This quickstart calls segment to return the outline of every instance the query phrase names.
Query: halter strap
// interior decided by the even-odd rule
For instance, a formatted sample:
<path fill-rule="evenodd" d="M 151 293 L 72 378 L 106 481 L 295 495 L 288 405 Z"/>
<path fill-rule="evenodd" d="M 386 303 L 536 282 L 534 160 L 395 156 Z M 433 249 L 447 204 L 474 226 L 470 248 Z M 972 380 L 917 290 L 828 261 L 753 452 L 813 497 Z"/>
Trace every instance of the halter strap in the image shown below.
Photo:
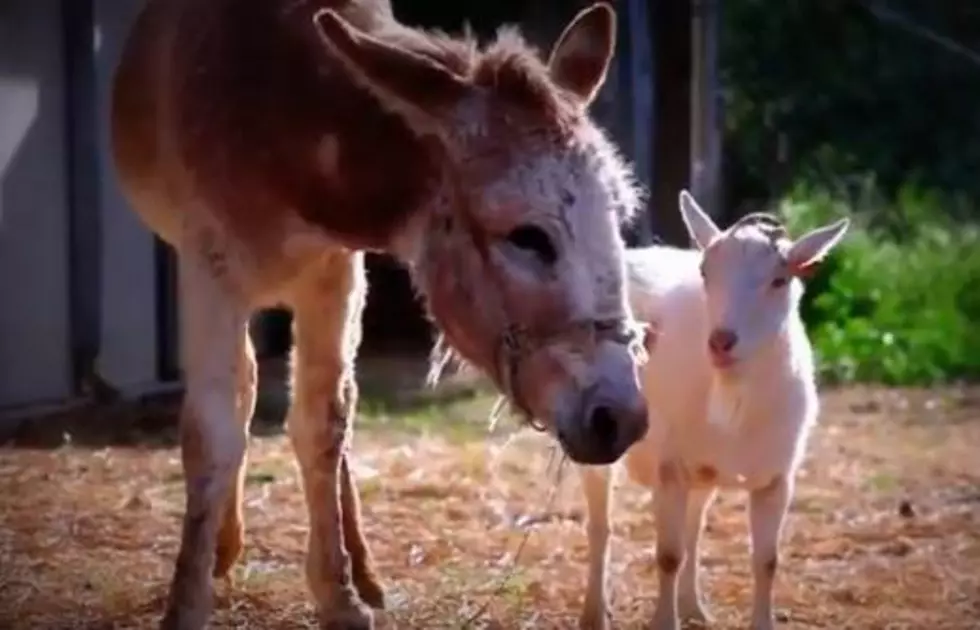
<path fill-rule="evenodd" d="M 505 324 L 494 349 L 492 377 L 502 392 L 523 416 L 526 422 L 540 430 L 544 428 L 535 422 L 529 406 L 517 385 L 522 361 L 528 354 L 567 336 L 583 332 L 592 336 L 595 341 L 609 341 L 627 346 L 637 353 L 642 350 L 641 336 L 637 327 L 633 325 L 624 317 L 600 319 L 585 319 L 572 322 L 568 325 L 532 331 L 515 323 L 502 299 L 504 292 L 504 282 L 491 258 L 489 244 L 482 231 L 478 229 L 470 215 L 464 210 L 449 217 L 432 217 L 436 221 L 441 222 L 444 229 L 457 219 L 470 239 L 501 299 L 492 307 L 497 308 Z M 457 184 L 455 192 L 466 200 L 465 191 Z"/>
<path fill-rule="evenodd" d="M 586 319 L 535 334 L 513 323 L 507 325 L 501 335 L 496 352 L 497 382 L 503 392 L 523 416 L 526 422 L 538 430 L 543 430 L 542 426 L 534 421 L 533 416 L 517 384 L 522 360 L 529 354 L 566 336 L 582 333 L 591 335 L 596 342 L 607 341 L 631 347 L 633 352 L 638 352 L 639 332 L 635 326 L 631 326 L 625 318 L 610 318 L 608 319 Z"/>

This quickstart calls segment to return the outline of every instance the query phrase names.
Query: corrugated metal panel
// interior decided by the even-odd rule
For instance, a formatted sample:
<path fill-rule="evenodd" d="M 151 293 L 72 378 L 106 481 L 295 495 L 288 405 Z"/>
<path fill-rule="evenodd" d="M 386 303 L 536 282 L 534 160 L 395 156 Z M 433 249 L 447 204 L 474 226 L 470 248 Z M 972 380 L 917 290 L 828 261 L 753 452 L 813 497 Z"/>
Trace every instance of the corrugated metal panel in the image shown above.
<path fill-rule="evenodd" d="M 90 0 L 62 0 L 64 29 L 67 106 L 66 127 L 68 136 L 69 216 L 69 261 L 70 303 L 69 307 L 73 381 L 78 389 L 91 375 L 101 342 L 101 231 L 99 167 L 95 156 L 98 150 L 98 134 L 95 125 L 95 70 L 93 38 L 94 23 L 93 8 Z"/>
<path fill-rule="evenodd" d="M 630 112 L 628 133 L 631 138 L 631 155 L 639 181 L 648 189 L 652 190 L 653 165 L 653 87 L 654 75 L 649 15 L 648 0 L 628 0 L 623 9 L 625 15 L 623 36 L 629 43 L 629 54 L 623 61 L 628 70 L 628 77 Z M 641 244 L 650 244 L 654 235 L 654 217 L 651 204 L 648 199 L 647 210 L 639 231 Z"/>
<path fill-rule="evenodd" d="M 142 387 L 157 380 L 156 267 L 153 236 L 130 209 L 119 188 L 109 149 L 109 96 L 112 78 L 122 46 L 142 3 L 113 0 L 94 0 L 95 38 L 95 85 L 98 140 L 98 155 L 101 188 L 100 193 L 103 229 L 102 238 L 102 345 L 98 359 L 99 373 L 114 386 L 122 388 Z"/>
<path fill-rule="evenodd" d="M 96 367 L 110 386 L 135 394 L 158 388 L 158 275 L 153 237 L 130 210 L 119 190 L 108 146 L 108 92 L 121 45 L 141 4 L 108 0 L 65 0 L 45 3 L 17 0 L 0 4 L 0 170 L 0 409 L 22 408 L 62 402 L 77 393 L 76 380 Z"/>
<path fill-rule="evenodd" d="M 716 217 L 720 214 L 721 143 L 723 132 L 722 99 L 718 74 L 718 49 L 720 0 L 697 0 L 694 4 L 692 27 L 692 88 L 691 147 L 691 190 L 695 197 L 708 212 Z"/>
<path fill-rule="evenodd" d="M 66 147 L 61 16 L 58 3 L 22 1 L 0 4 L 0 190 L 0 407 L 61 399 L 72 393 L 70 360 L 68 280 L 68 198 L 65 157 Z"/>

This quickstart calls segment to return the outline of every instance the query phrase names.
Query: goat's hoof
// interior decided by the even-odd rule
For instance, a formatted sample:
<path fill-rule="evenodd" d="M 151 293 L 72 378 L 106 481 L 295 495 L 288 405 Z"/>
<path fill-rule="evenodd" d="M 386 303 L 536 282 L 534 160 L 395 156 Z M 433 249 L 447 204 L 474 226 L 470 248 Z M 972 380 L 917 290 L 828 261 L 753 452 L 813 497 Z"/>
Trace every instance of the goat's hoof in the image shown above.
<path fill-rule="evenodd" d="M 377 610 L 384 610 L 386 606 L 386 602 L 385 591 L 376 575 L 372 571 L 367 573 L 357 574 L 353 577 L 353 582 L 356 590 L 361 600 L 371 608 Z"/>
<path fill-rule="evenodd" d="M 375 626 L 373 613 L 369 607 L 358 602 L 339 609 L 335 609 L 320 612 L 320 629 L 325 630 L 374 630 Z"/>

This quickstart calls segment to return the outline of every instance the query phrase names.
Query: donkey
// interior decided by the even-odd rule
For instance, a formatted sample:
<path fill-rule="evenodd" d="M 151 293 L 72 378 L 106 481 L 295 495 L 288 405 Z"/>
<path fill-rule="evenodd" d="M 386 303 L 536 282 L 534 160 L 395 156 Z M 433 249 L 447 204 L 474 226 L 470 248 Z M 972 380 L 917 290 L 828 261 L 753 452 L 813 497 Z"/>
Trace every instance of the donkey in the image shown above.
<path fill-rule="evenodd" d="M 129 35 L 114 79 L 111 112 L 113 153 L 122 188 L 142 221 L 177 251 L 185 388 L 179 431 L 187 498 L 181 540 L 162 628 L 198 629 L 206 625 L 211 609 L 210 578 L 227 575 L 243 548 L 242 491 L 248 426 L 255 407 L 256 364 L 246 328 L 255 309 L 284 304 L 294 312 L 293 394 L 286 425 L 301 474 L 310 522 L 305 575 L 324 628 L 370 628 L 386 597 L 360 526 L 359 502 L 347 451 L 357 396 L 354 368 L 366 291 L 364 251 L 386 252 L 406 264 L 436 326 L 455 353 L 486 373 L 517 410 L 553 434 L 570 460 L 585 464 L 612 463 L 646 433 L 647 418 L 635 368 L 643 359 L 625 292 L 624 245 L 618 229 L 639 207 L 639 192 L 629 169 L 586 111 L 605 80 L 614 49 L 615 13 L 605 2 L 584 9 L 566 26 L 546 61 L 509 26 L 489 44 L 405 27 L 396 21 L 386 0 L 148 0 Z"/>

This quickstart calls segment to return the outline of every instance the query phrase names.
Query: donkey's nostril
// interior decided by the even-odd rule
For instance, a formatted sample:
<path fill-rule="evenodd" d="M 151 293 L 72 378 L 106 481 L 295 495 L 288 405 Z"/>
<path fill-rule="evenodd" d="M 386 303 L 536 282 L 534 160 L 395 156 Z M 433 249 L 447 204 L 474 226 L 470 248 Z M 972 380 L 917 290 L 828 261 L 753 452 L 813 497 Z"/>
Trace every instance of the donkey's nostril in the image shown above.
<path fill-rule="evenodd" d="M 709 348 L 713 353 L 720 354 L 729 352 L 736 345 L 738 338 L 735 332 L 729 329 L 714 329 L 709 336 L 708 343 Z"/>
<path fill-rule="evenodd" d="M 616 442 L 618 428 L 615 417 L 611 409 L 603 404 L 594 408 L 589 419 L 589 429 L 592 435 L 597 442 L 604 445 L 610 445 Z"/>

